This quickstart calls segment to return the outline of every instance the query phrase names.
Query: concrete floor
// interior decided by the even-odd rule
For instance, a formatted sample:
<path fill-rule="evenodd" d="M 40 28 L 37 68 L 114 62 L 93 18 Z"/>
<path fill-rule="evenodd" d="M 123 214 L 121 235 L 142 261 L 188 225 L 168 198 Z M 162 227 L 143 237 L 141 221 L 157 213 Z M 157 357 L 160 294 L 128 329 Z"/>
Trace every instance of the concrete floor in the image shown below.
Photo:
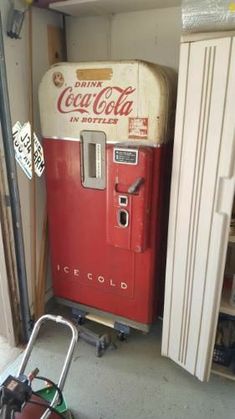
<path fill-rule="evenodd" d="M 127 342 L 117 342 L 118 350 L 108 350 L 102 358 L 95 358 L 95 349 L 84 342 L 79 340 L 64 393 L 75 418 L 84 419 L 203 419 L 235 418 L 235 383 L 213 375 L 209 384 L 201 383 L 170 361 L 160 356 L 160 324 L 155 326 L 152 332 L 146 336 L 137 332 L 133 332 Z M 32 355 L 32 362 L 29 367 L 39 366 L 41 375 L 45 375 L 52 379 L 57 380 L 68 342 L 68 331 L 57 327 L 51 326 L 43 330 Z M 19 363 L 19 358 L 11 367 L 10 372 L 16 369 Z M 9 368 L 2 377 L 9 373 Z"/>
<path fill-rule="evenodd" d="M 6 369 L 8 365 L 12 364 L 12 363 L 18 356 L 22 351 L 23 350 L 15 347 L 11 347 L 8 343 L 5 337 L 4 337 L 0 335 L 0 374 Z"/>

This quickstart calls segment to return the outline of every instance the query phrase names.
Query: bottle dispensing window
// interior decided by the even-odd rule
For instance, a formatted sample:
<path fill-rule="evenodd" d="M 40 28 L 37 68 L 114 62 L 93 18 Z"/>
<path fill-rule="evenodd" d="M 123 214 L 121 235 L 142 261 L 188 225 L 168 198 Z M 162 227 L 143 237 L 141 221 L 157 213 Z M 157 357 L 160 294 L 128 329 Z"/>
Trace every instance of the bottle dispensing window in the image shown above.
<path fill-rule="evenodd" d="M 98 131 L 82 131 L 81 136 L 81 141 L 82 147 L 81 158 L 82 160 L 81 165 L 83 173 L 82 180 L 82 185 L 86 188 L 99 189 L 103 190 L 106 186 L 106 161 L 105 154 L 106 136 L 104 132 Z"/>

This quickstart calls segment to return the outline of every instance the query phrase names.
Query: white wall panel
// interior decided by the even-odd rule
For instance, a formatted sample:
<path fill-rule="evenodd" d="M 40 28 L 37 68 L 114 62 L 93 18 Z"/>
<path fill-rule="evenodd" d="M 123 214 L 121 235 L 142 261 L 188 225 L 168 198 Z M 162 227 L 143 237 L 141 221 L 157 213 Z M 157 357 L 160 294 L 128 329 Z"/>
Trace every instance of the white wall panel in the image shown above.
<path fill-rule="evenodd" d="M 68 61 L 74 62 L 83 61 L 90 61 L 105 60 L 109 58 L 110 50 L 110 19 L 106 17 L 87 17 L 81 18 L 69 17 L 66 19 L 67 23 L 66 27 L 67 39 Z"/>
<path fill-rule="evenodd" d="M 148 10 L 136 12 L 121 13 L 106 17 L 91 17 L 81 18 L 67 17 L 67 35 L 68 57 L 69 61 L 89 61 L 113 59 L 113 60 L 126 59 L 141 59 L 178 69 L 179 42 L 181 31 L 181 10 L 178 6 L 173 8 Z"/>
<path fill-rule="evenodd" d="M 126 13 L 114 15 L 112 23 L 112 59 L 142 59 L 171 67 L 177 70 L 178 66 L 179 45 L 181 30 L 181 12 L 180 8 L 169 8 L 167 9 L 158 9 L 139 12 Z"/>

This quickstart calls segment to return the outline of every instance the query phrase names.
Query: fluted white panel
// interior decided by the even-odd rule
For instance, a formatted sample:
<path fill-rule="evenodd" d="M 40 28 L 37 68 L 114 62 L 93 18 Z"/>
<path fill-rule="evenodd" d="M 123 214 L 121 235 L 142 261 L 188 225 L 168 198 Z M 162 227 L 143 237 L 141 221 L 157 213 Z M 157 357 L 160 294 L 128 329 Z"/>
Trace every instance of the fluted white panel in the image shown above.
<path fill-rule="evenodd" d="M 230 217 L 234 192 L 234 163 L 235 158 L 234 143 L 235 121 L 234 115 L 235 103 L 235 43 L 232 37 L 181 44 L 179 83 L 172 179 L 168 243 L 165 301 L 162 352 L 201 380 L 209 379 L 210 368 L 219 308 L 226 253 L 226 243 L 228 238 Z"/>

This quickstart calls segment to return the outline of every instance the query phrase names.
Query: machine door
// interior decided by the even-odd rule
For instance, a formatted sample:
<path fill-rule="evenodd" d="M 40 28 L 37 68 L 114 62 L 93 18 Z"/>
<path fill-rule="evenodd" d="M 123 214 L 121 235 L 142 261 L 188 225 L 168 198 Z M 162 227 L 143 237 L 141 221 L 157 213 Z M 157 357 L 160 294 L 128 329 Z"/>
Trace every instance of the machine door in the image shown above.
<path fill-rule="evenodd" d="M 227 38 L 196 42 L 191 44 L 183 44 L 181 48 L 179 88 L 174 152 L 168 241 L 162 354 L 170 358 L 189 372 L 203 381 L 209 378 L 219 310 L 225 263 L 231 211 L 234 193 L 235 175 L 234 165 L 235 159 L 234 137 L 235 129 L 234 108 L 235 86 L 235 47 L 233 39 Z"/>
<path fill-rule="evenodd" d="M 149 245 L 149 233 L 152 190 L 152 180 L 153 150 L 149 147 L 121 147 L 115 146 L 108 150 L 107 157 L 108 172 L 107 191 L 107 241 L 110 245 L 139 253 L 145 251 Z"/>

